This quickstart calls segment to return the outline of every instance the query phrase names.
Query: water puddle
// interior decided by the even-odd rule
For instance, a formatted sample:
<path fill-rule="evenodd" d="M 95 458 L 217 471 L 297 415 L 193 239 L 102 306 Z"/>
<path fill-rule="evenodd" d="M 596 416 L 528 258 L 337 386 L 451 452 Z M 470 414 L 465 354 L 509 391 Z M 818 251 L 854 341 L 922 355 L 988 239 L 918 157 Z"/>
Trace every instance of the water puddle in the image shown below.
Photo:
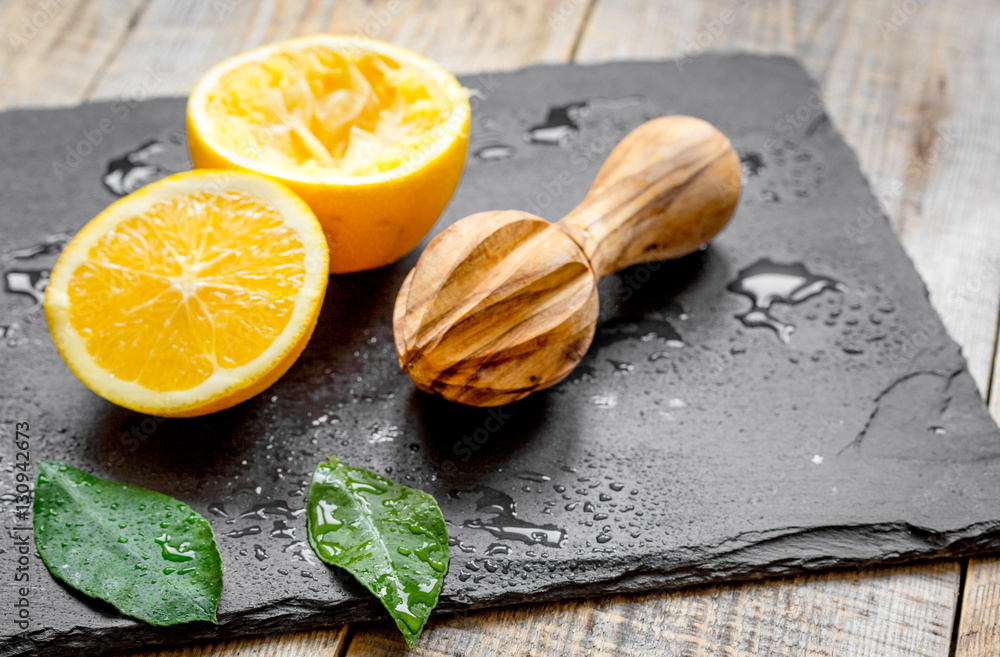
<path fill-rule="evenodd" d="M 172 132 L 167 139 L 150 138 L 136 148 L 110 161 L 102 178 L 105 187 L 115 196 L 124 196 L 150 183 L 187 168 L 185 160 L 187 156 L 183 137 L 180 133 Z"/>
<path fill-rule="evenodd" d="M 480 488 L 481 496 L 477 503 L 476 510 L 490 515 L 492 517 L 466 520 L 461 525 L 466 528 L 487 531 L 499 540 L 514 540 L 530 545 L 542 545 L 552 547 L 562 547 L 567 535 L 565 530 L 550 524 L 541 525 L 528 522 L 518 517 L 514 500 L 508 494 L 489 488 Z"/>
<path fill-rule="evenodd" d="M 765 327 L 774 330 L 782 342 L 788 343 L 795 326 L 777 319 L 771 312 L 774 303 L 798 304 L 827 290 L 846 292 L 847 288 L 836 279 L 811 273 L 802 263 L 782 264 L 764 258 L 740 271 L 737 278 L 727 286 L 727 290 L 747 297 L 753 305 L 749 311 L 736 317 L 748 328 Z"/>
<path fill-rule="evenodd" d="M 534 144 L 557 146 L 564 146 L 580 132 L 579 121 L 592 110 L 609 110 L 614 111 L 640 105 L 641 99 L 638 95 L 621 98 L 597 98 L 550 107 L 544 122 L 529 128 L 525 136 L 528 142 Z"/>
<path fill-rule="evenodd" d="M 527 133 L 527 141 L 534 144 L 563 146 L 579 133 L 579 120 L 586 111 L 588 102 L 578 102 L 560 106 L 549 107 L 546 119 L 543 123 L 530 127 Z"/>
<path fill-rule="evenodd" d="M 49 269 L 42 270 L 11 270 L 4 273 L 4 288 L 8 293 L 19 294 L 29 297 L 34 301 L 36 306 L 43 305 L 45 292 L 49 279 Z"/>
<path fill-rule="evenodd" d="M 765 168 L 765 164 L 762 155 L 755 151 L 744 151 L 740 156 L 741 167 L 744 179 L 759 176 Z"/>
<path fill-rule="evenodd" d="M 73 236 L 67 232 L 61 232 L 46 236 L 36 243 L 28 246 L 16 249 L 7 254 L 8 259 L 23 260 L 48 255 L 56 255 L 60 253 Z"/>

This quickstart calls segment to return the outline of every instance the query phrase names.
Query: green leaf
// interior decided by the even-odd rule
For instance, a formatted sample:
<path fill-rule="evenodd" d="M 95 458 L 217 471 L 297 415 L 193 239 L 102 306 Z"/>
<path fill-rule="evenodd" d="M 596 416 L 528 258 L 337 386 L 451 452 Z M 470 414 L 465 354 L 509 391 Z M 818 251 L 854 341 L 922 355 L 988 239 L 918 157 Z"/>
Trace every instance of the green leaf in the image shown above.
<path fill-rule="evenodd" d="M 110 603 L 123 613 L 154 625 L 170 625 L 200 620 L 216 623 L 216 611 L 222 588 L 222 567 L 211 526 L 204 518 L 187 505 L 171 497 L 139 487 L 100 479 L 63 463 L 42 460 L 40 464 L 34 504 L 35 545 L 51 574 L 76 589 Z"/>
<path fill-rule="evenodd" d="M 328 462 L 321 462 L 315 469 L 309 490 L 308 511 L 308 535 L 311 546 L 322 561 L 345 569 L 379 598 L 394 619 L 410 647 L 414 645 L 438 599 L 449 561 L 447 531 L 442 513 L 435 499 L 427 493 L 391 481 L 364 469 L 349 467 L 334 457 L 329 457 Z"/>

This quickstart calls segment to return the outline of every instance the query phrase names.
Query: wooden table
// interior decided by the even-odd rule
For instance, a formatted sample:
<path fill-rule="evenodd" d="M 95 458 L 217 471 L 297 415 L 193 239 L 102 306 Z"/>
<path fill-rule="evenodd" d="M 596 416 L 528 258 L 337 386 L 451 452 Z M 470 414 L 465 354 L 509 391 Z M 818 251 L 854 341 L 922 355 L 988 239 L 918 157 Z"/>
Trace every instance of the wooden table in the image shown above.
<path fill-rule="evenodd" d="M 971 372 L 996 417 L 1000 414 L 1000 369 L 996 368 L 1000 301 L 1000 4 L 995 0 L 701 0 L 482 0 L 283 1 L 279 0 L 0 0 L 0 107 L 76 103 L 87 99 L 132 98 L 185 93 L 208 67 L 224 57 L 270 41 L 313 32 L 362 33 L 392 41 L 429 56 L 456 73 L 514 68 L 533 63 L 675 57 L 704 50 L 737 49 L 798 56 L 821 83 L 833 121 L 847 136 L 930 290 L 931 299 L 968 358 Z M 414 654 L 448 656 L 495 655 L 860 655 L 967 656 L 1000 654 L 1000 558 L 978 558 L 688 590 L 514 607 L 432 619 Z M 160 656 L 401 655 L 407 651 L 396 628 L 383 622 L 155 652 Z"/>

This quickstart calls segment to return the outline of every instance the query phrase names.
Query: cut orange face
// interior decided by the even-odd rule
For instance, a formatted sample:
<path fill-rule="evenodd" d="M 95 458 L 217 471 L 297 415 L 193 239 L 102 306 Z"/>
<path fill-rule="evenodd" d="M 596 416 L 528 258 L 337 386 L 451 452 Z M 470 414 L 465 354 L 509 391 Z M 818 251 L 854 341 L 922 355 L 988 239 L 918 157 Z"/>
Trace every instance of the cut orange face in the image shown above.
<path fill-rule="evenodd" d="M 121 406 L 154 415 L 180 417 L 200 415 L 232 406 L 266 389 L 293 364 L 311 336 L 326 289 L 329 255 L 320 224 L 306 204 L 282 185 L 253 174 L 204 170 L 179 174 L 150 185 L 114 203 L 84 227 L 64 250 L 51 274 L 45 298 L 45 312 L 56 346 L 71 369 L 96 393 Z"/>
<path fill-rule="evenodd" d="M 332 272 L 350 272 L 387 265 L 412 250 L 433 226 L 455 191 L 464 166 L 468 141 L 470 108 L 466 90 L 444 69 L 411 51 L 385 42 L 356 36 L 314 35 L 278 42 L 226 59 L 207 72 L 192 91 L 188 104 L 188 140 L 195 167 L 241 169 L 263 174 L 288 186 L 312 206 L 329 240 Z"/>

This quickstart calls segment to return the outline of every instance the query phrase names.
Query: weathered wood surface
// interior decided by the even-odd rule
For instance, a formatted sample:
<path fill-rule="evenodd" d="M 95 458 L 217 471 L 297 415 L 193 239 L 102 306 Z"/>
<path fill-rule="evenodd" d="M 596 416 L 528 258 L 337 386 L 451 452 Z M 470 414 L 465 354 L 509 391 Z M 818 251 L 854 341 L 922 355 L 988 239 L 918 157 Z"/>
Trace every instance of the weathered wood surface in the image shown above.
<path fill-rule="evenodd" d="M 325 32 L 365 35 L 394 42 L 426 55 L 455 73 L 515 68 L 540 61 L 561 62 L 568 61 L 584 16 L 580 14 L 553 22 L 548 17 L 564 0 L 490 0 L 483 2 L 422 2 L 415 0 L 282 2 L 259 0 L 152 0 L 95 86 L 94 98 L 113 98 L 144 87 L 151 74 L 157 76 L 155 95 L 185 94 L 209 67 L 226 57 L 269 42 L 298 35 Z"/>
<path fill-rule="evenodd" d="M 338 627 L 319 629 L 314 631 L 291 634 L 241 638 L 223 642 L 204 642 L 166 650 L 143 654 L 167 657 L 342 657 L 346 648 L 348 625 Z M 142 657 L 134 652 L 132 657 Z"/>
<path fill-rule="evenodd" d="M 74 103 L 88 98 L 143 97 L 185 92 L 209 65 L 238 51 L 284 37 L 320 31 L 365 33 L 417 50 L 456 72 L 515 68 L 529 63 L 678 57 L 718 48 L 798 55 L 820 83 L 833 120 L 855 148 L 953 336 L 963 345 L 974 378 L 1000 417 L 1000 369 L 995 368 L 1000 291 L 1000 189 L 994 180 L 1000 155 L 1000 14 L 994 0 L 939 2 L 888 0 L 703 0 L 697 3 L 648 0 L 491 0 L 484 2 L 413 0 L 279 2 L 275 0 L 7 0 L 0 3 L 0 107 Z M 960 591 L 959 563 L 949 562 L 693 590 L 495 610 L 433 620 L 416 653 L 439 655 L 514 654 L 948 655 L 953 632 L 958 656 L 1000 655 L 1000 559 L 972 559 L 964 591 Z M 149 653 L 167 657 L 213 655 L 269 656 L 342 654 L 347 629 L 335 629 Z M 405 652 L 388 623 L 358 625 L 347 653 L 361 655 Z M 20 31 L 34 16 L 41 25 L 23 41 Z M 959 623 L 953 628 L 957 600 L 962 599 Z"/>
<path fill-rule="evenodd" d="M 970 560 L 963 592 L 963 612 L 957 629 L 956 657 L 983 657 L 997 655 L 1000 651 L 1000 558 L 981 558 Z"/>
<path fill-rule="evenodd" d="M 14 1 L 3 0 L 0 5 L 0 107 L 72 104 L 88 99 L 94 85 L 117 54 L 134 21 L 141 13 L 146 0 L 36 0 Z"/>
<path fill-rule="evenodd" d="M 571 603 L 522 606 L 451 618 L 432 619 L 418 646 L 408 653 L 398 631 L 386 624 L 360 624 L 347 652 L 348 657 L 399 655 L 485 657 L 495 655 L 565 657 L 642 657 L 688 655 L 700 657 L 797 656 L 947 656 L 959 573 L 952 563 L 882 569 L 864 573 L 835 573 L 768 582 L 705 588 L 678 593 L 617 596 Z"/>

